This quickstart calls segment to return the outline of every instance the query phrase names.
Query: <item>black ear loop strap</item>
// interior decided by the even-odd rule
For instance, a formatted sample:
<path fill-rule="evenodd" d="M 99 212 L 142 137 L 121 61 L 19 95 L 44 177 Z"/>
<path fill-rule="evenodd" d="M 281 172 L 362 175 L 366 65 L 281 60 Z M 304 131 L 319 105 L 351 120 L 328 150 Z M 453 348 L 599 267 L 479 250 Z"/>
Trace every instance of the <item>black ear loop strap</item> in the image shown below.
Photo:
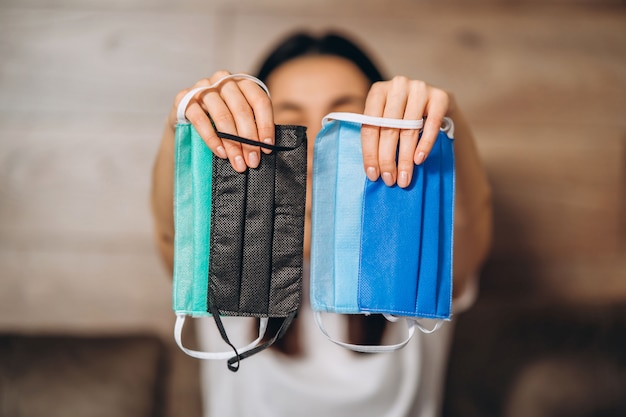
<path fill-rule="evenodd" d="M 290 325 L 293 320 L 297 315 L 297 311 L 294 311 L 285 318 L 279 329 L 276 333 L 271 339 L 256 347 L 248 351 L 244 352 L 240 354 L 235 351 L 236 354 L 237 355 L 227 360 L 228 369 L 234 372 L 238 371 L 240 360 L 244 359 L 262 351 L 266 349 L 272 345 L 279 339 L 283 337 Z M 236 363 L 236 366 L 233 365 Z"/>
<path fill-rule="evenodd" d="M 227 335 L 220 317 L 219 312 L 215 306 L 211 304 L 210 311 L 213 316 L 219 331 L 222 338 L 233 350 L 235 354 L 232 358 L 228 359 L 227 363 L 228 369 L 233 372 L 237 372 L 240 365 L 240 361 L 266 349 L 272 345 L 285 334 L 291 323 L 297 314 L 297 310 L 285 318 L 279 329 L 271 339 L 260 345 L 248 351 L 239 354 L 236 348 L 230 341 Z M 288 151 L 297 149 L 303 142 L 305 135 L 298 135 L 296 143 L 291 147 L 267 144 L 238 136 L 222 132 L 216 130 L 217 136 L 222 139 L 231 140 L 246 144 L 253 146 L 257 146 L 274 151 Z"/>
<path fill-rule="evenodd" d="M 232 358 L 228 359 L 227 364 L 229 370 L 233 372 L 238 372 L 240 365 L 240 361 L 264 350 L 270 347 L 279 339 L 283 337 L 293 320 L 297 316 L 297 311 L 295 311 L 286 317 L 277 332 L 271 339 L 256 347 L 240 354 L 238 352 L 236 348 L 229 339 L 226 333 L 225 329 L 221 320 L 219 310 L 211 304 L 210 311 L 213 316 L 219 331 L 222 338 L 233 350 L 235 354 Z"/>
<path fill-rule="evenodd" d="M 239 368 L 239 358 L 240 356 L 236 348 L 230 341 L 227 334 L 220 317 L 220 314 L 217 308 L 211 303 L 209 309 L 213 317 L 220 334 L 222 338 L 234 351 L 237 364 L 236 366 L 232 366 L 229 359 L 228 367 L 231 371 L 236 372 Z"/>
<path fill-rule="evenodd" d="M 294 146 L 291 147 L 275 145 L 268 144 L 261 142 L 244 138 L 239 136 L 234 135 L 218 131 L 216 131 L 217 136 L 222 139 L 237 141 L 237 142 L 253 146 L 256 146 L 274 151 L 288 151 L 297 149 L 301 145 L 303 141 L 303 135 L 298 135 L 297 141 Z"/>

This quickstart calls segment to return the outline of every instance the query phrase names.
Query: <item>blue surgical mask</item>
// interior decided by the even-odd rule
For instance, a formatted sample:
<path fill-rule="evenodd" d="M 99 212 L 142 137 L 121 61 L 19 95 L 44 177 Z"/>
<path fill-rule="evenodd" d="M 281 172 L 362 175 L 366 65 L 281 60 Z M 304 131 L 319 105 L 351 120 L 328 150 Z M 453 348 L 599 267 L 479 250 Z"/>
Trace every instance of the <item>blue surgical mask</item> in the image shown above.
<path fill-rule="evenodd" d="M 423 319 L 436 319 L 436 327 L 451 316 L 454 199 L 455 173 L 452 120 L 446 118 L 431 152 L 423 164 L 415 166 L 410 185 L 405 188 L 386 186 L 381 178 L 372 183 L 364 174 L 361 144 L 361 126 L 365 124 L 403 129 L 421 129 L 422 121 L 399 120 L 371 117 L 350 113 L 332 113 L 324 118 L 323 126 L 314 143 L 311 263 L 311 303 L 323 332 L 321 312 L 347 314 L 383 314 L 392 320 L 402 316 L 408 319 L 409 329 L 407 339 L 399 344 L 387 346 L 358 346 L 332 340 L 341 345 L 358 351 L 384 351 L 398 349 L 407 343 L 416 327 L 426 332 L 431 331 L 419 322 Z"/>

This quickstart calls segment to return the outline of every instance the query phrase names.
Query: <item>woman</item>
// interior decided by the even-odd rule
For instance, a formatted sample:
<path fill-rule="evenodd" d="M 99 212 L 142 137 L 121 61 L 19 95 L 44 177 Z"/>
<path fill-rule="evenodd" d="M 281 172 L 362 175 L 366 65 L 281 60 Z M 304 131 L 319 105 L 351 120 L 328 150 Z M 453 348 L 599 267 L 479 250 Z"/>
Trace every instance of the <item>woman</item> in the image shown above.
<path fill-rule="evenodd" d="M 388 185 L 409 186 L 414 164 L 421 164 L 428 156 L 445 115 L 455 122 L 455 148 L 457 165 L 454 270 L 454 298 L 458 312 L 458 300 L 471 299 L 477 273 L 485 258 L 490 244 L 491 228 L 490 188 L 476 151 L 472 134 L 452 95 L 420 81 L 399 77 L 386 81 L 370 59 L 354 44 L 341 36 L 330 34 L 320 38 L 299 34 L 287 39 L 272 52 L 261 67 L 258 77 L 266 83 L 272 95 L 272 100 L 252 81 L 232 80 L 195 98 L 188 107 L 186 115 L 215 154 L 230 161 L 236 171 L 257 167 L 264 151 L 260 148 L 219 139 L 206 114 L 211 115 L 217 130 L 269 143 L 274 141 L 274 124 L 295 124 L 307 126 L 309 142 L 309 174 L 312 166 L 312 147 L 324 115 L 335 110 L 399 119 L 426 119 L 421 139 L 417 131 L 362 127 L 363 168 L 368 178 L 374 181 L 380 177 Z M 390 354 L 368 355 L 355 354 L 327 342 L 316 328 L 305 296 L 302 310 L 283 340 L 275 347 L 248 360 L 237 374 L 231 374 L 222 363 L 202 361 L 206 415 L 243 416 L 321 415 L 424 416 L 438 414 L 448 341 L 451 329 L 449 323 L 432 335 L 417 334 L 406 348 Z M 158 246 L 168 267 L 173 267 L 173 155 L 177 105 L 188 89 L 177 94 L 169 115 L 154 170 L 152 199 Z M 346 332 L 350 341 L 363 344 L 377 344 L 393 338 L 396 329 L 375 318 L 352 317 L 347 324 L 337 317 L 326 325 L 334 332 Z M 202 322 L 199 327 L 201 341 L 207 350 L 219 350 L 221 337 Z M 231 339 L 248 340 L 252 323 L 227 322 Z M 309 256 L 311 203 L 308 199 L 305 226 L 305 259 Z M 210 85 L 230 73 L 221 70 L 193 87 Z M 308 277 L 305 271 L 305 291 Z"/>

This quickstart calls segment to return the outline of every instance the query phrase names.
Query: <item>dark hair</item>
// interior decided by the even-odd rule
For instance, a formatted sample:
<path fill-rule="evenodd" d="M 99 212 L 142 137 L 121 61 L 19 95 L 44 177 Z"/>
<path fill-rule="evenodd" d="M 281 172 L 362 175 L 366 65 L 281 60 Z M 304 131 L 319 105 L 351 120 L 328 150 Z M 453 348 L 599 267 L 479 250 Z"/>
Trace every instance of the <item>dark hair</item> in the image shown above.
<path fill-rule="evenodd" d="M 269 54 L 262 63 L 257 73 L 257 78 L 266 83 L 268 77 L 276 68 L 289 61 L 303 56 L 314 55 L 328 55 L 340 57 L 348 60 L 356 65 L 369 80 L 372 84 L 384 79 L 382 74 L 369 56 L 355 43 L 344 36 L 337 33 L 331 32 L 319 37 L 315 37 L 307 33 L 299 32 L 291 35 L 280 42 Z"/>

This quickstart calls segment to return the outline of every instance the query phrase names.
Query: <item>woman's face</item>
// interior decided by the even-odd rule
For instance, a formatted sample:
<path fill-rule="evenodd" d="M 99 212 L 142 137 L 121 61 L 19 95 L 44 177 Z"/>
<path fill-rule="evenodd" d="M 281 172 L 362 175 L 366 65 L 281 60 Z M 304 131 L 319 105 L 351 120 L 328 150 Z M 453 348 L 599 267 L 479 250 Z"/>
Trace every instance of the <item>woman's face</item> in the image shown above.
<path fill-rule="evenodd" d="M 322 117 L 331 112 L 349 112 L 362 113 L 370 86 L 369 80 L 353 63 L 343 58 L 332 56 L 306 56 L 292 60 L 276 68 L 268 77 L 267 84 L 272 96 L 275 123 L 302 125 L 307 127 L 308 145 L 308 168 L 305 234 L 305 254 L 308 258 L 309 251 L 311 194 L 311 178 L 314 140 L 321 127 Z"/>

